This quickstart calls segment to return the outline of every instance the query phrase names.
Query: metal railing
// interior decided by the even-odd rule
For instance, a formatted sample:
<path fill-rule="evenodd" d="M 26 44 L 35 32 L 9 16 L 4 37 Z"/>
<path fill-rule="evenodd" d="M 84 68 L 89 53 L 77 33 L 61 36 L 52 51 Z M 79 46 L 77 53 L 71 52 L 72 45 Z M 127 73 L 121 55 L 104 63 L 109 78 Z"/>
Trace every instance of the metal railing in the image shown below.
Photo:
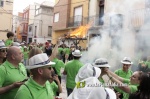
<path fill-rule="evenodd" d="M 145 9 L 141 9 L 135 10 L 130 12 L 129 19 L 129 25 L 134 28 L 139 28 L 145 24 L 150 23 L 150 8 L 143 8 Z"/>
<path fill-rule="evenodd" d="M 72 17 L 69 18 L 68 27 L 74 27 L 78 26 L 83 25 L 83 16 L 79 15 Z"/>
<path fill-rule="evenodd" d="M 81 16 L 77 16 L 71 17 L 68 23 L 68 27 L 74 27 L 82 25 L 85 25 L 92 21 L 93 21 L 92 27 L 93 26 L 100 26 L 104 24 L 104 19 L 105 17 L 97 15 L 95 16 L 85 17 Z"/>

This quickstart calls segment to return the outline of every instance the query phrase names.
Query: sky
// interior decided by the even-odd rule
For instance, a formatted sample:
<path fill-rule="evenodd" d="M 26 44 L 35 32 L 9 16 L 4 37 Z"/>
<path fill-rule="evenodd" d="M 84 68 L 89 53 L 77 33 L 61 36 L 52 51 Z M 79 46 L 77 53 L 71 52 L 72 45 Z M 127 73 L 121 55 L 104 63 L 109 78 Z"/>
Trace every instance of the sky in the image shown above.
<path fill-rule="evenodd" d="M 24 10 L 28 5 L 33 4 L 34 4 L 34 2 L 38 3 L 42 3 L 44 1 L 48 1 L 53 2 L 56 0 L 14 0 L 13 13 L 15 15 L 19 14 L 17 13 L 19 12 L 23 12 L 23 8 Z"/>

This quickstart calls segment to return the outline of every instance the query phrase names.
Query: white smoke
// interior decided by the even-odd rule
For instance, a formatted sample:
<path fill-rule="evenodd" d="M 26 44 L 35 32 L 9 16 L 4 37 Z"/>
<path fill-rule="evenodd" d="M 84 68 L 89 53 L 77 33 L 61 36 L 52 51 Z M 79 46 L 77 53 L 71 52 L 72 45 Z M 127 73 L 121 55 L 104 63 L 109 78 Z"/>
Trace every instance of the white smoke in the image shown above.
<path fill-rule="evenodd" d="M 115 4 L 113 3 L 111 7 L 111 11 L 106 11 L 105 15 L 106 15 L 113 18 L 111 18 L 111 21 L 114 26 L 111 27 L 107 26 L 107 28 L 99 30 L 100 38 L 99 36 L 91 39 L 90 40 L 88 51 L 83 53 L 81 60 L 84 63 L 93 63 L 95 59 L 103 57 L 103 58 L 107 58 L 110 65 L 112 66 L 111 69 L 113 70 L 123 67 L 120 65 L 122 65 L 120 61 L 125 57 L 131 57 L 132 61 L 134 62 L 133 69 L 136 70 L 137 68 L 138 62 L 143 56 L 144 54 L 144 57 L 150 56 L 149 52 L 150 48 L 149 44 L 150 40 L 150 32 L 149 34 L 150 29 L 149 26 L 150 20 L 148 17 L 145 21 L 148 23 L 142 24 L 142 27 L 138 27 L 137 26 L 141 26 L 138 22 L 143 20 L 141 16 L 148 14 L 148 13 L 140 13 L 140 16 L 138 10 L 139 9 L 143 9 L 145 12 L 145 9 L 136 6 L 141 3 L 141 0 L 123 0 L 125 1 L 121 1 Z M 123 25 L 122 29 L 119 24 L 118 26 L 116 25 L 121 23 L 118 22 L 120 21 L 120 17 L 113 17 L 111 16 L 115 15 L 118 14 L 124 15 L 123 16 Z M 136 20 L 137 21 L 133 20 L 133 15 L 135 16 Z M 149 12 L 149 17 L 150 17 L 150 10 Z M 141 48 L 139 47 L 145 47 L 143 48 L 139 49 Z M 135 26 L 138 28 L 134 28 Z M 111 38 L 115 37 L 114 38 L 114 39 Z M 143 50 L 144 52 L 141 51 Z M 111 35 L 110 33 L 111 31 Z"/>

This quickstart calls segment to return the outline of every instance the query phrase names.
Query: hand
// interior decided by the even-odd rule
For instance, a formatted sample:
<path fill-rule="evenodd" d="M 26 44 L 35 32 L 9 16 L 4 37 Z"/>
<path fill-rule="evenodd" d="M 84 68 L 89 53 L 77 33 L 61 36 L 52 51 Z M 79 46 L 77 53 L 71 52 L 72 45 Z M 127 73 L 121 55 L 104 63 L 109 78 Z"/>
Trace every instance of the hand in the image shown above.
<path fill-rule="evenodd" d="M 23 82 L 16 82 L 12 84 L 14 88 L 18 88 L 19 87 L 23 84 L 25 83 Z"/>
<path fill-rule="evenodd" d="M 118 97 L 121 95 L 118 91 L 116 94 L 117 99 L 121 99 Z"/>
<path fill-rule="evenodd" d="M 59 82 L 58 75 L 54 75 L 56 76 L 53 76 L 53 79 L 57 82 Z"/>

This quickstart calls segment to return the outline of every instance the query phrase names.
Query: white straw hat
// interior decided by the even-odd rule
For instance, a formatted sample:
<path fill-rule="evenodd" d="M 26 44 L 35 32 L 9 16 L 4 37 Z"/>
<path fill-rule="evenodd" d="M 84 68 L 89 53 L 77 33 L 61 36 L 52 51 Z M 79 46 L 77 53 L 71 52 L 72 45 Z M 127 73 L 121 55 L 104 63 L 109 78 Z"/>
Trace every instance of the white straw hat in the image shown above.
<path fill-rule="evenodd" d="M 103 58 L 100 58 L 96 60 L 95 61 L 93 65 L 93 66 L 98 67 L 110 67 L 110 65 L 108 63 L 107 59 Z"/>
<path fill-rule="evenodd" d="M 78 82 L 89 77 L 97 77 L 98 78 L 99 77 L 101 73 L 101 69 L 96 67 L 94 67 L 90 64 L 88 63 L 86 64 L 80 68 L 77 75 L 76 74 L 75 82 Z"/>
<path fill-rule="evenodd" d="M 43 53 L 35 55 L 29 59 L 29 66 L 26 66 L 27 69 L 32 69 L 42 67 L 49 66 L 50 68 L 50 66 L 55 64 L 55 63 L 50 61 L 49 58 L 46 53 Z"/>
<path fill-rule="evenodd" d="M 0 49 L 4 48 L 8 48 L 5 46 L 5 44 L 1 39 L 0 42 Z"/>
<path fill-rule="evenodd" d="M 123 61 L 122 59 L 121 62 L 123 64 L 133 64 L 133 61 L 132 63 L 130 57 L 124 57 Z"/>
<path fill-rule="evenodd" d="M 72 52 L 72 55 L 77 57 L 81 57 L 82 55 L 80 51 L 81 50 L 74 50 L 76 51 Z"/>
<path fill-rule="evenodd" d="M 106 88 L 102 87 L 100 81 L 95 77 L 91 77 L 87 78 L 81 81 L 81 83 L 84 82 L 85 84 L 81 87 L 80 88 L 76 86 L 73 91 L 69 96 L 67 99 L 116 99 L 116 95 L 114 91 L 108 88 Z"/>

